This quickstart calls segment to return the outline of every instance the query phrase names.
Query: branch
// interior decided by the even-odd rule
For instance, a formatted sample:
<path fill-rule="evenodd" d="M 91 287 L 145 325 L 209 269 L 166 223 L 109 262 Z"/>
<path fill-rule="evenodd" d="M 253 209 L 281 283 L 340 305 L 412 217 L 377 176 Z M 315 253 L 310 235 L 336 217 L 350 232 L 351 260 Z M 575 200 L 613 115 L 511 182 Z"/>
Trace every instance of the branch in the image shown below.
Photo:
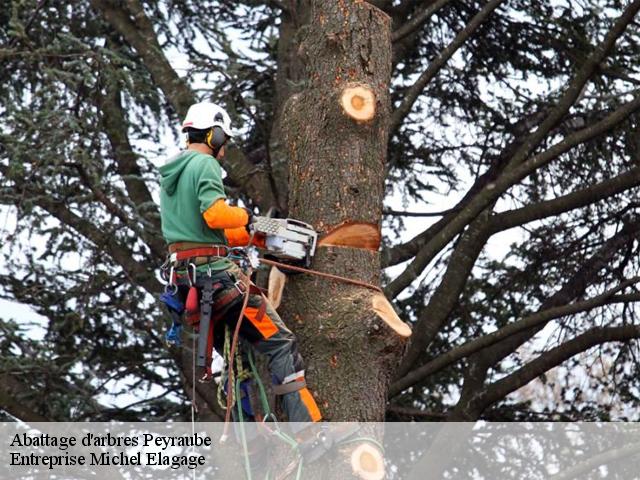
<path fill-rule="evenodd" d="M 493 233 L 505 230 L 537 220 L 557 215 L 575 209 L 587 206 L 595 202 L 594 200 L 601 201 L 632 188 L 640 185 L 640 167 L 635 167 L 627 172 L 592 186 L 552 200 L 545 201 L 530 205 L 514 210 L 502 212 L 494 216 L 491 220 Z"/>
<path fill-rule="evenodd" d="M 516 225 L 500 223 L 504 218 L 499 215 L 491 220 L 490 224 L 483 222 L 481 228 L 470 227 L 470 233 L 465 233 L 452 255 L 443 279 L 420 316 L 415 328 L 411 344 L 399 369 L 397 374 L 402 375 L 408 372 L 411 367 L 435 336 L 454 308 L 460 293 L 477 258 L 489 237 L 503 227 L 508 228 Z M 594 198 L 602 199 L 625 190 L 640 183 L 640 166 L 613 179 L 605 181 L 593 187 L 548 202 L 544 202 L 518 210 L 518 214 L 506 219 L 512 221 L 516 219 L 520 220 L 541 218 L 592 203 Z M 500 219 L 494 223 L 495 218 Z"/>
<path fill-rule="evenodd" d="M 46 4 L 48 0 L 40 0 L 33 11 L 29 19 L 25 25 L 23 31 L 24 38 L 28 36 L 28 32 L 30 28 L 35 20 L 39 12 Z M 12 40 L 8 43 L 9 47 L 14 47 L 17 43 L 20 38 L 16 36 L 11 39 Z"/>
<path fill-rule="evenodd" d="M 616 293 L 640 281 L 640 277 L 634 277 L 609 290 L 602 294 L 587 300 L 539 311 L 516 322 L 510 324 L 494 332 L 472 340 L 443 354 L 410 372 L 392 384 L 389 391 L 390 398 L 406 389 L 425 379 L 429 376 L 464 358 L 468 357 L 509 337 L 535 327 L 543 326 L 552 320 L 584 312 L 606 305 L 618 303 L 640 302 L 640 293 L 614 296 Z"/>
<path fill-rule="evenodd" d="M 480 394 L 485 388 L 485 382 L 488 370 L 531 338 L 543 327 L 539 326 L 530 328 L 500 341 L 491 347 L 484 349 L 469 357 L 468 364 L 460 399 L 452 413 L 452 419 L 456 419 L 469 421 L 478 418 L 482 411 L 482 405 L 477 405 Z M 640 230 L 640 219 L 636 219 L 626 222 L 622 228 L 591 255 L 562 287 L 542 304 L 540 311 L 567 304 L 573 300 L 582 296 L 591 282 L 599 276 L 601 271 L 609 266 L 617 253 L 630 243 L 635 241 Z"/>
<path fill-rule="evenodd" d="M 631 444 L 605 451 L 584 460 L 576 464 L 572 462 L 571 467 L 549 478 L 549 480 L 573 480 L 577 478 L 586 478 L 586 474 L 597 467 L 608 464 L 615 460 L 638 454 L 640 451 L 640 443 L 631 443 Z"/>
<path fill-rule="evenodd" d="M 528 168 L 517 170 L 517 168 L 540 143 L 549 132 L 561 119 L 571 107 L 578 97 L 584 86 L 599 64 L 613 47 L 617 39 L 624 31 L 640 8 L 640 0 L 635 0 L 616 22 L 603 41 L 585 62 L 564 94 L 539 127 L 523 141 L 509 162 L 507 169 L 511 171 L 511 175 L 500 177 L 499 182 L 487 184 L 465 207 L 458 215 L 452 215 L 444 218 L 414 239 L 404 248 L 399 251 L 400 255 L 408 251 L 413 251 L 417 246 L 422 245 L 414 261 L 401 276 L 393 282 L 397 283 L 390 289 L 400 291 L 413 281 L 438 252 L 460 233 L 471 220 L 512 185 L 545 164 L 574 146 L 598 135 L 620 122 L 639 107 L 637 98 L 615 111 L 608 117 L 594 125 L 566 137 L 564 141 L 526 162 Z M 513 170 L 518 172 L 514 177 Z M 543 162 L 536 166 L 539 161 Z"/>
<path fill-rule="evenodd" d="M 121 95 L 116 85 L 108 85 L 106 88 L 107 94 L 99 99 L 98 103 L 102 113 L 102 121 L 104 125 L 104 130 L 110 143 L 117 166 L 117 170 L 125 185 L 129 197 L 138 210 L 139 214 L 153 226 L 155 233 L 160 231 L 160 223 L 157 207 L 145 215 L 149 205 L 156 205 L 143 178 L 141 170 L 138 164 L 138 157 L 132 147 L 127 134 L 127 120 L 121 104 Z"/>
<path fill-rule="evenodd" d="M 157 84 L 173 107 L 178 116 L 184 116 L 195 99 L 194 93 L 184 80 L 179 77 L 165 56 L 159 43 L 151 22 L 144 12 L 141 4 L 136 0 L 126 0 L 126 4 L 134 19 L 130 17 L 126 10 L 121 7 L 116 6 L 108 0 L 90 0 L 92 7 L 103 14 L 105 20 L 137 51 L 156 84 Z"/>
<path fill-rule="evenodd" d="M 443 50 L 438 55 L 429 65 L 426 71 L 423 72 L 415 83 L 404 93 L 402 102 L 392 114 L 390 124 L 390 137 L 396 132 L 403 120 L 409 113 L 413 105 L 428 84 L 455 53 L 480 26 L 493 11 L 502 4 L 505 0 L 490 0 L 456 36 L 450 44 Z M 446 1 L 440 1 L 432 6 L 431 9 L 440 4 L 449 3 Z"/>
<path fill-rule="evenodd" d="M 431 296 L 429 302 L 422 311 L 414 327 L 410 345 L 395 375 L 403 375 L 409 371 L 434 338 L 441 327 L 447 320 L 457 304 L 477 260 L 491 234 L 488 219 L 492 209 L 487 208 L 470 226 L 461 237 L 450 257 L 446 270 L 441 281 Z"/>
<path fill-rule="evenodd" d="M 437 1 L 421 12 L 417 14 L 401 27 L 392 33 L 392 42 L 397 42 L 414 31 L 419 28 L 430 19 L 430 17 L 447 4 L 451 2 L 451 0 L 437 0 Z"/>
<path fill-rule="evenodd" d="M 289 12 L 290 8 L 283 3 L 283 1 L 279 0 L 266 0 L 266 3 L 271 6 L 281 10 L 284 12 Z"/>
<path fill-rule="evenodd" d="M 164 54 L 159 43 L 151 22 L 144 12 L 142 6 L 138 0 L 126 0 L 127 7 L 134 16 L 133 21 L 125 10 L 115 6 L 108 0 L 90 0 L 92 7 L 102 13 L 105 19 L 139 54 L 143 63 L 156 83 L 172 106 L 178 116 L 183 117 L 186 113 L 189 106 L 197 101 L 195 94 L 184 80 L 177 75 Z M 272 206 L 277 205 L 274 194 L 269 186 L 268 177 L 265 172 L 257 171 L 256 167 L 236 148 L 229 148 L 225 157 L 225 167 L 232 181 L 236 184 L 259 206 L 265 211 Z"/>
<path fill-rule="evenodd" d="M 633 339 L 640 338 L 640 325 L 626 325 L 619 327 L 598 327 L 591 329 L 579 336 L 541 355 L 530 363 L 504 378 L 490 385 L 480 397 L 476 407 L 481 409 L 485 408 L 525 385 L 547 371 L 559 365 L 572 357 L 597 345 L 610 342 L 627 341 Z"/>
<path fill-rule="evenodd" d="M 625 31 L 628 25 L 633 21 L 635 16 L 640 9 L 640 0 L 634 0 L 617 20 L 607 34 L 604 39 L 593 51 L 580 68 L 566 90 L 548 116 L 535 131 L 531 133 L 511 160 L 509 165 L 518 165 L 524 161 L 534 149 L 538 147 L 547 135 L 562 119 L 578 99 L 588 81 L 614 47 L 618 39 Z"/>
<path fill-rule="evenodd" d="M 385 292 L 388 296 L 393 298 L 413 282 L 439 251 L 458 235 L 478 214 L 510 188 L 537 170 L 578 145 L 592 139 L 613 128 L 623 121 L 631 114 L 640 108 L 640 95 L 629 102 L 621 106 L 602 120 L 588 127 L 573 133 L 548 149 L 503 173 L 496 181 L 488 184 L 443 228 L 433 237 L 428 240 L 405 270 L 385 288 Z"/>
<path fill-rule="evenodd" d="M 8 413 L 12 416 L 26 423 L 35 422 L 48 422 L 52 420 L 38 413 L 37 408 L 30 404 L 29 398 L 34 396 L 33 392 L 25 385 L 14 377 L 5 373 L 0 378 L 0 408 Z"/>
<path fill-rule="evenodd" d="M 118 241 L 111 235 L 105 235 L 104 231 L 98 229 L 91 223 L 73 213 L 60 202 L 52 200 L 42 195 L 37 197 L 32 195 L 33 203 L 56 217 L 62 223 L 72 228 L 89 240 L 99 248 L 104 248 L 111 257 L 123 270 L 133 284 L 143 287 L 151 294 L 160 291 L 161 285 L 155 278 L 152 272 L 148 271 L 144 266 L 133 259 L 132 252 Z"/>
<path fill-rule="evenodd" d="M 414 417 L 418 417 L 422 419 L 427 419 L 442 420 L 446 419 L 447 415 L 446 413 L 421 410 L 421 409 L 390 404 L 387 407 L 386 411 L 400 416 L 412 418 Z"/>
<path fill-rule="evenodd" d="M 415 256 L 426 243 L 437 234 L 454 218 L 456 213 L 465 208 L 482 189 L 497 179 L 507 164 L 509 159 L 517 149 L 521 142 L 518 138 L 525 135 L 549 114 L 546 108 L 518 120 L 510 129 L 510 133 L 516 140 L 512 141 L 498 156 L 494 157 L 486 171 L 478 177 L 459 202 L 452 208 L 445 213 L 444 217 L 409 241 L 391 248 L 383 250 L 381 257 L 383 267 L 394 265 L 410 259 Z"/>
<path fill-rule="evenodd" d="M 392 216 L 418 217 L 440 217 L 445 215 L 451 212 L 451 210 L 449 210 L 438 212 L 414 212 L 400 211 L 389 209 L 383 211 L 383 215 Z"/>
<path fill-rule="evenodd" d="M 124 226 L 129 228 L 148 244 L 152 255 L 158 258 L 162 258 L 165 250 L 165 245 L 160 236 L 155 232 L 148 232 L 139 225 L 137 225 L 135 219 L 130 219 L 128 214 L 111 200 L 93 181 L 83 165 L 76 163 L 70 165 L 78 171 L 79 177 L 87 187 L 93 194 L 94 198 L 104 206 L 109 213 L 120 220 Z"/>

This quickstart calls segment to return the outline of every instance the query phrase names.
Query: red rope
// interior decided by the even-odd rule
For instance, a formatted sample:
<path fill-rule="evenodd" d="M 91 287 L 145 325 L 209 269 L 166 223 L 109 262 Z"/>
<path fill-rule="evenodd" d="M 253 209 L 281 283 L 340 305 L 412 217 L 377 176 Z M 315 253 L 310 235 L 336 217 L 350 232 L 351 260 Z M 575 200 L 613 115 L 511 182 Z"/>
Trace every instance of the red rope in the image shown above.
<path fill-rule="evenodd" d="M 356 285 L 383 293 L 383 290 L 378 286 L 357 280 L 332 274 L 326 273 L 304 268 L 283 263 L 267 259 L 261 258 L 259 262 L 269 265 L 279 267 L 283 269 L 290 270 L 322 277 L 341 282 Z"/>
<path fill-rule="evenodd" d="M 233 399 L 233 393 L 235 389 L 234 380 L 234 365 L 235 351 L 237 346 L 240 328 L 244 317 L 244 313 L 247 306 L 250 294 L 250 287 L 252 270 L 250 266 L 245 277 L 243 279 L 244 273 L 238 275 L 245 285 L 246 290 L 245 292 L 243 302 L 232 339 L 229 357 L 227 388 L 227 398 L 224 429 L 221 441 L 222 442 L 226 441 L 228 435 Z"/>

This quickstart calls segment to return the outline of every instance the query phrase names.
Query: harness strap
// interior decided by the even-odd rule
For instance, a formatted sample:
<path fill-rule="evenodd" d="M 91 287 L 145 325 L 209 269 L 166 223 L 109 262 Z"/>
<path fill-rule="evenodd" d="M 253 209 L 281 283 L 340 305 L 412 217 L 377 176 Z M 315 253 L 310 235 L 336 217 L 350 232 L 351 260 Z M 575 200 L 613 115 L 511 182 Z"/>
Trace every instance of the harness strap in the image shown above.
<path fill-rule="evenodd" d="M 217 244 L 198 242 L 176 242 L 168 245 L 168 249 L 169 253 L 173 253 L 192 249 L 207 248 L 221 248 L 228 249 L 228 246 L 221 244 Z"/>
<path fill-rule="evenodd" d="M 216 309 L 212 317 L 212 320 L 214 324 L 225 316 L 227 307 L 243 294 L 237 289 L 233 289 L 216 300 L 215 305 Z"/>
<path fill-rule="evenodd" d="M 229 248 L 224 246 L 222 247 L 211 247 L 197 248 L 177 251 L 171 252 L 169 258 L 171 262 L 175 262 L 187 259 L 201 257 L 207 258 L 208 257 L 224 257 L 228 256 L 229 252 Z"/>
<path fill-rule="evenodd" d="M 305 379 L 302 379 L 287 383 L 278 385 L 273 385 L 273 391 L 275 395 L 281 396 L 286 394 L 295 392 L 301 390 L 307 386 Z"/>
<path fill-rule="evenodd" d="M 210 368 L 211 360 L 211 351 L 208 349 L 209 345 L 209 336 L 212 342 L 213 326 L 211 319 L 213 292 L 213 281 L 211 277 L 205 277 L 205 282 L 202 291 L 202 295 L 200 305 L 200 320 L 198 342 L 197 366 L 204 367 Z"/>

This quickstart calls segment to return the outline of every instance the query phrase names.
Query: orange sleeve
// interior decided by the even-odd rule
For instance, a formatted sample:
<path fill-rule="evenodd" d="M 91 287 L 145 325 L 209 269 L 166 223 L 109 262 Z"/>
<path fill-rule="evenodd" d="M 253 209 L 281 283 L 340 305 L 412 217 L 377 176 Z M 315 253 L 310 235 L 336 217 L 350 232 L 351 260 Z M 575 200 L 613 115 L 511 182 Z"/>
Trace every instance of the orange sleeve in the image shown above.
<path fill-rule="evenodd" d="M 225 236 L 230 247 L 247 246 L 250 238 L 250 236 L 245 227 L 238 227 L 236 228 L 228 228 L 224 230 Z M 253 243 L 251 244 L 261 248 L 265 248 L 265 240 L 264 235 L 258 234 L 254 236 Z"/>
<path fill-rule="evenodd" d="M 215 202 L 203 213 L 203 217 L 209 228 L 216 229 L 226 229 L 239 227 L 243 227 L 248 224 L 249 218 L 248 214 L 243 208 L 230 206 L 222 199 L 220 199 Z"/>

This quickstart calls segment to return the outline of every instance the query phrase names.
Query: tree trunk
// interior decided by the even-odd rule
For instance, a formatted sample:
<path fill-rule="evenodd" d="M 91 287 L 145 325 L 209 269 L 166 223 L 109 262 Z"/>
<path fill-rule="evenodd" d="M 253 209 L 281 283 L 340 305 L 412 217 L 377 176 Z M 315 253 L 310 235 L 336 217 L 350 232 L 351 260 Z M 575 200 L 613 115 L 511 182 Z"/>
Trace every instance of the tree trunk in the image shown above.
<path fill-rule="evenodd" d="M 389 91 L 391 68 L 390 20 L 384 13 L 368 3 L 355 0 L 298 2 L 298 10 L 308 8 L 304 16 L 309 22 L 298 28 L 295 53 L 297 62 L 304 67 L 302 80 L 283 105 L 278 127 L 289 158 L 289 215 L 310 223 L 323 234 L 345 223 L 360 222 L 380 228 L 390 108 Z M 404 342 L 371 309 L 372 290 L 305 275 L 290 275 L 282 307 L 283 318 L 297 335 L 307 368 L 307 379 L 325 419 L 335 421 L 383 421 L 390 376 L 397 363 Z M 380 282 L 379 251 L 364 247 L 319 247 L 312 268 L 376 284 Z"/>

